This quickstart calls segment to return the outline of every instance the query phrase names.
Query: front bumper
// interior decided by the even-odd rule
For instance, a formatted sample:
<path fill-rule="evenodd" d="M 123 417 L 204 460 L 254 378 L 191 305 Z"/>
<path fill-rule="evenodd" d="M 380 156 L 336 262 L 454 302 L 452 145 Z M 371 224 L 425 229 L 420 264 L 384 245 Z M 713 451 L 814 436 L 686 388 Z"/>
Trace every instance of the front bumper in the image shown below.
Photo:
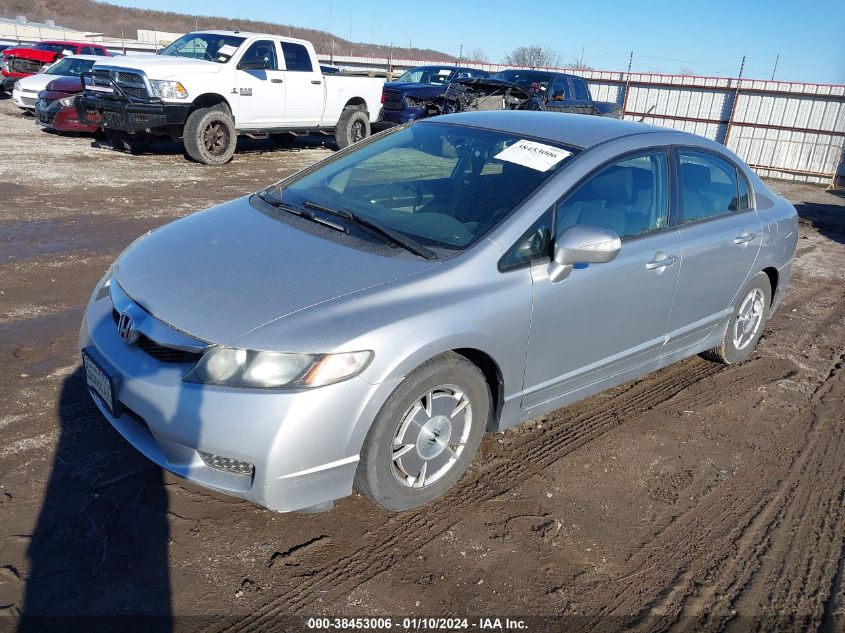
<path fill-rule="evenodd" d="M 75 98 L 75 106 L 79 120 L 85 125 L 96 126 L 124 131 L 131 134 L 135 132 L 170 126 L 183 126 L 190 111 L 190 104 L 173 104 L 160 101 L 129 101 L 112 98 L 105 98 L 89 92 Z"/>
<path fill-rule="evenodd" d="M 27 75 L 6 75 L 4 74 L 0 83 L 0 87 L 3 91 L 12 92 L 15 83 L 20 79 Z"/>
<path fill-rule="evenodd" d="M 38 99 L 35 105 L 35 114 L 37 118 L 37 124 L 45 128 L 63 132 L 96 132 L 97 126 L 86 125 L 79 120 L 77 112 L 73 106 L 62 106 L 57 100 L 49 101 Z"/>
<path fill-rule="evenodd" d="M 232 388 L 188 383 L 180 380 L 190 366 L 157 361 L 135 345 L 127 345 L 118 335 L 108 298 L 90 302 L 81 328 L 79 348 L 91 350 L 120 376 L 116 396 L 122 410 L 115 416 L 109 412 L 104 402 L 92 391 L 92 398 L 115 429 L 143 454 L 166 470 L 215 490 L 254 502 L 276 511 L 292 511 L 331 501 L 350 494 L 359 454 L 367 428 L 392 387 L 388 385 L 370 385 L 359 377 L 318 389 L 292 392 Z M 254 465 L 252 474 L 238 474 L 210 465 L 199 453 L 204 453 Z"/>

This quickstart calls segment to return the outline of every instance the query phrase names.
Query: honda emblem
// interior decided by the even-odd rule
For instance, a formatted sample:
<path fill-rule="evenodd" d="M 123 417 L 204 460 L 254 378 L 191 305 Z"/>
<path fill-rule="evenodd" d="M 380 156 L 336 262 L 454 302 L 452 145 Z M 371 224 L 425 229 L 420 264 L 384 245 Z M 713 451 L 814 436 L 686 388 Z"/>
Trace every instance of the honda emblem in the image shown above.
<path fill-rule="evenodd" d="M 124 312 L 125 313 L 120 313 L 117 326 L 119 335 L 128 345 L 133 343 L 138 339 L 139 334 L 133 327 L 134 324 L 132 316 L 128 313 Z"/>

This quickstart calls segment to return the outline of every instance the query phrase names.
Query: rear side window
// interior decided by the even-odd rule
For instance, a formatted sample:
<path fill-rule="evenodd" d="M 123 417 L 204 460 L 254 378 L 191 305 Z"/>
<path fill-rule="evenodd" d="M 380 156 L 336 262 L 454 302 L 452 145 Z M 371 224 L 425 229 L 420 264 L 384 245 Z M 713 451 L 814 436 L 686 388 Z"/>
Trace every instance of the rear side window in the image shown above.
<path fill-rule="evenodd" d="M 555 235 L 560 236 L 563 231 L 577 224 L 596 226 L 613 230 L 621 237 L 634 237 L 660 230 L 668 225 L 669 206 L 668 197 L 668 156 L 665 150 L 659 149 L 629 156 L 602 168 L 580 185 L 557 207 Z"/>
<path fill-rule="evenodd" d="M 313 70 L 311 59 L 306 48 L 302 45 L 293 43 L 284 42 L 281 44 L 286 67 L 287 71 L 302 72 L 312 72 Z"/>
<path fill-rule="evenodd" d="M 589 101 L 591 98 L 585 81 L 576 77 L 571 79 L 573 85 L 574 99 L 578 101 Z"/>
<path fill-rule="evenodd" d="M 682 223 L 696 222 L 750 208 L 750 197 L 747 182 L 738 176 L 736 166 L 712 154 L 683 149 L 679 151 L 682 210 Z"/>

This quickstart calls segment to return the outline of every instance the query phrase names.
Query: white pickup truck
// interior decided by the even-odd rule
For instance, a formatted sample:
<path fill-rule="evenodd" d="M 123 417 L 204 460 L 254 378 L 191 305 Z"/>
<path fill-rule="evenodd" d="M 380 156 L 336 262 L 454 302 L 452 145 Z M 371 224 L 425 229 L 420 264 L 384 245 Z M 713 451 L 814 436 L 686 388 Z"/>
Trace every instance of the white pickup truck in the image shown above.
<path fill-rule="evenodd" d="M 383 79 L 337 73 L 323 75 L 312 45 L 307 41 L 264 34 L 217 30 L 188 33 L 156 55 L 125 56 L 118 59 L 106 58 L 85 74 L 86 89 L 76 100 L 77 113 L 85 123 L 101 126 L 114 146 L 134 152 L 144 147 L 152 136 L 166 136 L 183 140 L 187 156 L 204 164 L 223 164 L 232 159 L 239 134 L 283 140 L 300 133 L 334 134 L 341 148 L 367 137 L 379 113 Z"/>

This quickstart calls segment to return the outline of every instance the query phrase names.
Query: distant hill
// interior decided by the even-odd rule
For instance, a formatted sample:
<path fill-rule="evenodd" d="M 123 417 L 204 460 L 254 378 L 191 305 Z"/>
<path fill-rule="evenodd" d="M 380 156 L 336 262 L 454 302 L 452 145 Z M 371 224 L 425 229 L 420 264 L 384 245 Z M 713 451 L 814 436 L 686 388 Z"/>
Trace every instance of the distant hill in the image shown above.
<path fill-rule="evenodd" d="M 339 55 L 386 57 L 391 54 L 391 47 L 375 44 L 352 42 L 325 32 L 278 23 L 192 15 L 124 7 L 92 0 L 3 0 L 4 17 L 13 18 L 18 15 L 24 15 L 31 21 L 42 22 L 51 18 L 58 25 L 80 30 L 99 32 L 119 38 L 123 29 L 126 38 L 134 38 L 138 29 L 157 29 L 170 32 L 186 32 L 198 29 L 245 30 L 277 34 L 310 40 L 319 53 L 331 53 L 334 40 L 334 52 Z M 457 60 L 454 56 L 436 50 L 401 47 L 393 47 L 393 57 L 450 61 Z"/>

